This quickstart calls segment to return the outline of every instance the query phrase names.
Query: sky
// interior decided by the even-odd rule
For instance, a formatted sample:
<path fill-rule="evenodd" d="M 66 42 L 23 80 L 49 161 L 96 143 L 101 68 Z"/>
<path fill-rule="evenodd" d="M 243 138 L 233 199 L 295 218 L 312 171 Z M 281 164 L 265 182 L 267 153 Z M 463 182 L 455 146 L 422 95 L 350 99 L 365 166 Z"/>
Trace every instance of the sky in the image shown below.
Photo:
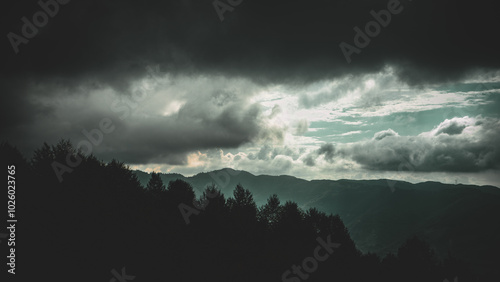
<path fill-rule="evenodd" d="M 62 138 L 71 140 L 74 145 L 104 161 L 115 159 L 123 161 L 133 169 L 190 175 L 228 167 L 257 174 L 290 175 L 307 179 L 374 179 L 387 178 L 414 182 L 433 181 L 500 186 L 500 57 L 497 36 L 500 21 L 493 3 L 486 1 L 371 0 L 361 1 L 280 1 L 241 0 L 199 1 L 182 0 L 162 1 L 67 1 L 44 0 L 39 1 L 10 1 L 2 5 L 2 23 L 0 95 L 1 139 L 15 145 L 29 157 L 45 142 L 55 144 Z"/>

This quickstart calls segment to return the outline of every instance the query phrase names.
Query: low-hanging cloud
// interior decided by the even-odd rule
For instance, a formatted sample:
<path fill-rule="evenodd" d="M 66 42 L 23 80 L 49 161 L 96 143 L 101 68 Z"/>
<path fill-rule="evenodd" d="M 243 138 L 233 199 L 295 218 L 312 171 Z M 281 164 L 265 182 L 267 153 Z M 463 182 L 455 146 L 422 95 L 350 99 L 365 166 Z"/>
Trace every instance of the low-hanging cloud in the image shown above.
<path fill-rule="evenodd" d="M 168 82 L 157 85 L 147 80 L 143 82 L 149 85 L 142 100 L 138 101 L 111 88 L 85 86 L 81 93 L 75 88 L 62 89 L 56 86 L 44 86 L 42 92 L 26 96 L 31 103 L 26 105 L 36 118 L 14 120 L 3 128 L 1 138 L 29 151 L 40 146 L 42 142 L 54 143 L 61 138 L 70 139 L 76 145 L 87 138 L 81 131 L 91 132 L 99 127 L 99 123 L 102 118 L 109 118 L 116 129 L 111 133 L 104 135 L 102 143 L 98 146 L 94 146 L 92 152 L 101 158 L 107 159 L 116 158 L 131 164 L 159 163 L 176 164 L 186 164 L 188 153 L 199 150 L 223 148 L 236 148 L 247 143 L 260 143 L 268 141 L 278 143 L 282 142 L 284 137 L 284 129 L 269 122 L 269 118 L 259 104 L 249 102 L 255 87 L 247 80 L 228 80 L 218 77 L 177 77 L 174 83 L 164 74 L 158 74 L 158 80 Z M 31 91 L 36 92 L 37 87 L 31 85 Z M 19 131 L 19 126 L 24 127 L 23 131 Z"/>
<path fill-rule="evenodd" d="M 500 136 L 500 120 L 492 118 L 485 118 L 478 116 L 474 118 L 468 117 L 447 119 L 430 131 L 414 136 L 401 136 L 391 129 L 375 133 L 371 140 L 345 144 L 337 144 L 335 152 L 333 144 L 324 144 L 315 152 L 303 160 L 309 166 L 315 165 L 315 159 L 325 153 L 325 160 L 333 162 L 337 159 L 351 159 L 366 169 L 382 171 L 399 171 L 403 165 L 410 166 L 412 170 L 424 172 L 477 172 L 500 168 L 500 146 L 497 141 Z"/>

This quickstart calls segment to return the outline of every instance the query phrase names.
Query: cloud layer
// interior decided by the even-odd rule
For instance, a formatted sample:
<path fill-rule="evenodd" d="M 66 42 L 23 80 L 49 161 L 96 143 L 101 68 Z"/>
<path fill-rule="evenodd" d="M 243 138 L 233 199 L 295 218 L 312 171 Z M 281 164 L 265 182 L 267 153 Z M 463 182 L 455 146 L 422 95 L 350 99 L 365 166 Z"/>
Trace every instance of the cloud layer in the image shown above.
<path fill-rule="evenodd" d="M 378 71 L 387 65 L 392 65 L 402 80 L 412 83 L 426 83 L 459 78 L 468 71 L 480 68 L 499 68 L 500 61 L 495 58 L 500 43 L 494 37 L 499 23 L 494 4 L 489 1 L 405 1 L 397 1 L 403 12 L 392 16 L 391 20 L 359 55 L 355 53 L 352 64 L 347 63 L 339 47 L 341 41 L 354 45 L 354 26 L 364 30 L 367 23 L 374 20 L 370 12 L 384 10 L 392 0 L 322 1 L 245 1 L 232 11 L 224 13 L 225 20 L 221 22 L 211 2 L 185 0 L 140 2 L 128 0 L 71 2 L 59 7 L 58 13 L 48 21 L 28 43 L 19 45 L 19 54 L 15 55 L 11 43 L 5 38 L 0 46 L 3 58 L 2 75 L 7 76 L 32 75 L 35 79 L 41 77 L 61 77 L 79 80 L 95 78 L 121 90 L 125 89 L 130 79 L 143 75 L 143 66 L 160 63 L 161 69 L 175 73 L 206 73 L 248 77 L 261 82 L 298 82 Z M 42 8 L 34 2 L 25 0 L 5 3 L 2 14 L 2 34 L 15 33 L 22 36 L 22 17 L 32 20 L 33 14 Z"/>
<path fill-rule="evenodd" d="M 2 63 L 0 67 L 0 140 L 9 141 L 29 153 L 43 142 L 54 143 L 60 138 L 69 138 L 76 144 L 89 138 L 82 132 L 95 132 L 103 118 L 111 119 L 114 131 L 103 135 L 101 144 L 93 146 L 93 153 L 104 159 L 117 158 L 131 164 L 143 165 L 158 164 L 167 170 L 173 165 L 195 170 L 231 165 L 278 173 L 299 173 L 308 169 L 325 176 L 332 167 L 338 170 L 398 171 L 402 168 L 425 172 L 474 172 L 498 169 L 498 110 L 494 108 L 498 103 L 499 43 L 495 36 L 500 21 L 493 3 L 489 1 L 373 0 L 297 1 L 244 1 L 232 11 L 224 13 L 222 23 L 211 1 L 178 0 L 168 1 L 145 0 L 73 1 L 57 5 L 59 10 L 30 36 L 26 36 L 25 20 L 33 22 L 33 15 L 43 8 L 35 1 L 22 0 L 3 3 L 1 33 L 30 37 L 14 49 L 7 35 L 0 44 Z M 401 6 L 402 13 L 392 15 L 389 23 L 347 62 L 339 46 L 343 42 L 355 46 L 355 26 L 366 32 L 365 25 L 374 19 L 372 13 L 387 9 L 389 3 Z M 464 82 L 472 77 L 493 81 L 493 89 L 465 89 L 475 83 Z M 457 112 L 445 117 L 438 110 L 453 106 Z M 425 118 L 417 115 L 426 111 L 435 115 Z M 61 3 L 65 1 L 41 0 L 45 3 Z M 473 111 L 473 115 L 461 110 L 467 107 Z M 437 126 L 431 130 L 425 126 L 432 123 Z"/>
<path fill-rule="evenodd" d="M 336 148 L 331 144 L 322 145 L 319 149 L 306 157 L 303 161 L 309 165 L 313 165 L 315 160 L 312 156 L 317 158 L 321 156 L 330 163 L 342 159 L 351 159 L 366 169 L 385 171 L 399 171 L 404 170 L 426 172 L 476 172 L 500 168 L 500 146 L 497 141 L 500 136 L 500 120 L 485 118 L 480 116 L 473 118 L 469 117 L 457 118 L 446 120 L 441 123 L 431 131 L 422 133 L 417 136 L 401 136 L 391 129 L 375 133 L 374 137 L 370 140 L 346 144 L 339 144 Z"/>

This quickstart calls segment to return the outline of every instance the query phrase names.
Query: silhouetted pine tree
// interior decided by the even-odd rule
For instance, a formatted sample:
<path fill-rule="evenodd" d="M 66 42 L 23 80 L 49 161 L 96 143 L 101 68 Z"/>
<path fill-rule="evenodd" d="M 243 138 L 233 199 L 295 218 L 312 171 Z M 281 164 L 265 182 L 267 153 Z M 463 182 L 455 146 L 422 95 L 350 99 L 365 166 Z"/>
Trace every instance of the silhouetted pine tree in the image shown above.
<path fill-rule="evenodd" d="M 158 195 L 163 192 L 166 192 L 166 188 L 161 178 L 159 173 L 152 172 L 151 177 L 146 187 L 147 191 L 156 195 Z"/>
<path fill-rule="evenodd" d="M 227 203 L 228 207 L 231 214 L 235 220 L 243 225 L 249 226 L 247 224 L 253 225 L 256 221 L 257 211 L 257 207 L 253 198 L 253 196 L 249 190 L 245 189 L 238 183 L 233 193 L 233 198 L 228 198 Z"/>
<path fill-rule="evenodd" d="M 266 204 L 260 208 L 258 214 L 258 221 L 267 229 L 271 231 L 275 230 L 278 223 L 281 212 L 282 207 L 279 199 L 277 195 L 273 193 L 268 199 Z"/>

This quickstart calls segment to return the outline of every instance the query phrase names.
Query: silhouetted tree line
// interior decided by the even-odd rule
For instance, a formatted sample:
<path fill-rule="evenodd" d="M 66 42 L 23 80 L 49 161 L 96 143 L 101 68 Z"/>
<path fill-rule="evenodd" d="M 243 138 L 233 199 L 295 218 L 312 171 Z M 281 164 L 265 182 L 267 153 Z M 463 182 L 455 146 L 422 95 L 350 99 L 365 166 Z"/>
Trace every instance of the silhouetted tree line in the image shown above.
<path fill-rule="evenodd" d="M 16 164 L 19 222 L 18 273 L 29 272 L 41 277 L 50 277 L 52 281 L 111 281 L 110 270 L 126 267 L 126 273 L 136 276 L 135 281 L 282 281 L 282 275 L 294 265 L 301 266 L 305 258 L 311 257 L 318 244 L 317 237 L 325 240 L 330 234 L 332 242 L 341 244 L 325 261 L 318 263 L 317 270 L 308 274 L 307 281 L 399 281 L 411 282 L 452 280 L 458 276 L 460 281 L 473 281 L 473 276 L 464 263 L 451 258 L 444 261 L 438 261 L 429 245 L 416 237 L 408 239 L 395 254 L 389 254 L 383 258 L 371 253 L 363 254 L 357 249 L 339 215 L 328 215 L 314 208 L 304 211 L 293 202 L 281 203 L 277 195 L 271 195 L 265 205 L 257 207 L 250 192 L 240 185 L 236 187 L 232 196 L 227 198 L 211 183 L 197 199 L 190 184 L 180 180 L 172 181 L 165 186 L 158 174 L 153 173 L 147 187 L 142 186 L 133 172 L 121 162 L 114 160 L 106 163 L 91 155 L 87 156 L 75 150 L 69 141 L 61 140 L 58 144 L 51 146 L 45 144 L 35 152 L 31 160 L 26 160 L 17 149 L 6 143 L 1 144 L 2 161 L 7 165 Z M 55 161 L 65 163 L 68 154 L 75 158 L 81 158 L 81 163 L 70 172 L 63 175 L 63 181 L 59 182 L 51 165 Z M 181 203 L 197 209 L 200 213 L 190 215 L 187 225 L 179 209 Z M 286 281 L 304 281 L 299 275 L 292 273 Z"/>

